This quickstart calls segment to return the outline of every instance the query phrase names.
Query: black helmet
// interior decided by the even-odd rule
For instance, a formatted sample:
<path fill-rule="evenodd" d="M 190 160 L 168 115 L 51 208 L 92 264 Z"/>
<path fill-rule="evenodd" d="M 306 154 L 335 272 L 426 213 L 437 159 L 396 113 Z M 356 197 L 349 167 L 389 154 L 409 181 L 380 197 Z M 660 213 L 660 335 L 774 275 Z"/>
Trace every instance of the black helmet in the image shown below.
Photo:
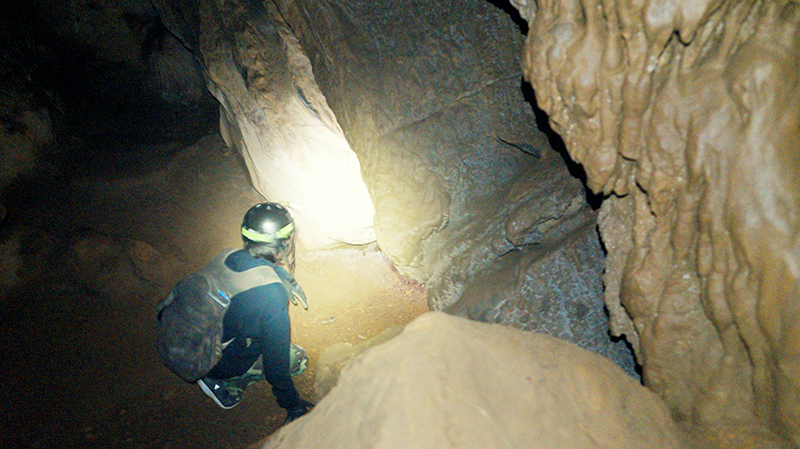
<path fill-rule="evenodd" d="M 275 262 L 284 262 L 292 271 L 294 264 L 294 236 L 295 224 L 291 212 L 279 203 L 266 202 L 258 204 L 249 209 L 244 217 L 241 228 L 242 237 L 246 248 L 252 255 L 270 258 Z"/>

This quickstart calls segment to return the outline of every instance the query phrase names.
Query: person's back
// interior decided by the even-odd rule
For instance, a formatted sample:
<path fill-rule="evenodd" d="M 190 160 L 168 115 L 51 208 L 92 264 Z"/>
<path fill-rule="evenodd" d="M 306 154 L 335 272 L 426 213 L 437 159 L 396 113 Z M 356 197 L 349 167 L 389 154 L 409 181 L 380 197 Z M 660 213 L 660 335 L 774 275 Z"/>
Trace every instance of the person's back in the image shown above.
<path fill-rule="evenodd" d="M 294 222 L 288 210 L 276 203 L 261 203 L 250 209 L 243 220 L 242 233 L 245 249 L 232 252 L 225 260 L 225 265 L 234 272 L 246 272 L 257 267 L 267 266 L 276 271 L 282 281 L 259 286 L 240 292 L 233 297 L 223 319 L 223 349 L 221 359 L 207 375 L 198 382 L 202 390 L 221 407 L 229 410 L 241 401 L 243 391 L 249 385 L 262 379 L 269 382 L 279 405 L 287 411 L 287 423 L 306 413 L 313 404 L 300 399 L 292 380 L 292 354 L 297 359 L 303 368 L 304 352 L 290 342 L 291 329 L 288 311 L 288 303 L 299 298 L 306 309 L 305 295 L 282 264 L 292 270 L 294 261 Z"/>

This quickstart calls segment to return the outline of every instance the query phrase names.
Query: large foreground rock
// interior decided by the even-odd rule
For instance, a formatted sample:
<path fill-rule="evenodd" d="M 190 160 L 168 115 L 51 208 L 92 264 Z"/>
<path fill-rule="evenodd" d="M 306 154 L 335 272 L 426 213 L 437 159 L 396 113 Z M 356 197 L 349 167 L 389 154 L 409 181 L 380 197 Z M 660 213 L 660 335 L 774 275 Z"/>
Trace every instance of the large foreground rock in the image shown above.
<path fill-rule="evenodd" d="M 264 448 L 473 448 L 657 448 L 683 448 L 681 433 L 671 419 L 665 405 L 652 393 L 627 376 L 607 359 L 546 335 L 521 331 L 508 327 L 475 322 L 438 312 L 429 312 L 409 324 L 399 336 L 360 355 L 344 368 L 338 384 L 309 415 L 283 428 L 266 442 Z"/>

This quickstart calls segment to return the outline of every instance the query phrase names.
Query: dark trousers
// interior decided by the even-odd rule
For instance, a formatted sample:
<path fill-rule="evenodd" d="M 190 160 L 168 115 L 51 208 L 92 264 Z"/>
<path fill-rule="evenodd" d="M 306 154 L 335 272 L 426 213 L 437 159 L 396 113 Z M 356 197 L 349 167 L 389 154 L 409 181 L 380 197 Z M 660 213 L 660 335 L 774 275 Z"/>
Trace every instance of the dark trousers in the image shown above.
<path fill-rule="evenodd" d="M 228 379 L 243 376 L 261 355 L 263 362 L 263 374 L 270 385 L 280 407 L 287 409 L 299 403 L 299 397 L 290 375 L 290 346 L 291 330 L 288 312 L 288 304 L 282 284 L 272 284 L 247 291 L 234 297 L 223 321 L 223 341 L 234 339 L 223 351 L 221 360 L 207 375 L 213 379 Z"/>

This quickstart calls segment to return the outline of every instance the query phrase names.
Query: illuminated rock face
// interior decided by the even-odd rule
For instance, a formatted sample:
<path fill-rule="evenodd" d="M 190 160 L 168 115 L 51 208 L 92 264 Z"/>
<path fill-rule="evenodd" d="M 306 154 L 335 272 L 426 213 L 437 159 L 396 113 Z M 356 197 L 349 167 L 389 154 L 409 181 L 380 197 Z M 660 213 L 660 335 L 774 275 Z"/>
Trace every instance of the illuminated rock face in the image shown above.
<path fill-rule="evenodd" d="M 507 13 L 483 0 L 439 2 L 434 9 L 400 0 L 320 3 L 300 1 L 280 2 L 282 14 L 298 36 L 313 63 L 315 75 L 349 142 L 361 161 L 364 178 L 375 204 L 378 245 L 403 273 L 425 283 L 431 308 L 481 320 L 550 333 L 612 358 L 635 376 L 634 359 L 623 341 L 613 342 L 607 334 L 608 319 L 603 309 L 601 277 L 603 257 L 595 228 L 597 215 L 587 204 L 583 185 L 570 174 L 561 156 L 550 148 L 545 134 L 537 129 L 534 114 L 521 89 L 520 58 L 523 38 Z M 576 247 L 586 251 L 577 257 Z"/>
<path fill-rule="evenodd" d="M 524 53 L 525 74 L 534 86 L 539 103 L 565 141 L 571 156 L 585 167 L 591 189 L 610 195 L 601 208 L 600 229 L 608 255 L 605 278 L 607 303 L 614 333 L 628 335 L 644 368 L 645 384 L 666 400 L 676 418 L 732 434 L 758 432 L 760 425 L 800 445 L 800 94 L 800 4 L 792 1 L 757 2 L 677 1 L 660 2 L 540 1 L 513 1 L 531 26 Z"/>
<path fill-rule="evenodd" d="M 220 103 L 220 130 L 227 144 L 243 154 L 255 188 L 269 200 L 289 203 L 298 223 L 300 243 L 310 250 L 339 244 L 367 244 L 376 240 L 373 225 L 374 208 L 361 178 L 359 161 L 347 143 L 336 120 L 315 82 L 308 59 L 290 30 L 280 19 L 271 3 L 237 1 L 220 3 L 188 1 L 182 11 L 168 2 L 156 2 L 163 18 L 202 58 L 211 91 Z"/>
<path fill-rule="evenodd" d="M 535 157 L 499 140 L 530 145 L 538 151 L 546 146 L 545 138 L 535 129 L 534 117 L 519 90 L 521 79 L 519 59 L 522 40 L 509 18 L 500 10 L 482 1 L 443 2 L 434 8 L 391 0 L 378 3 L 366 1 L 325 3 L 300 1 L 280 2 L 282 12 L 310 56 L 318 82 L 362 165 L 362 172 L 376 208 L 375 224 L 380 248 L 405 274 L 428 283 L 461 252 L 485 252 L 484 258 L 473 265 L 482 265 L 498 251 L 486 248 L 496 232 L 491 223 L 504 206 L 493 194 L 508 188 L 535 161 Z M 477 235 L 463 236 L 457 246 L 450 237 L 472 221 L 483 224 L 484 242 L 476 242 Z M 444 305 L 455 300 L 459 295 L 445 293 Z M 504 252 L 514 247 L 508 242 L 498 242 Z"/>

